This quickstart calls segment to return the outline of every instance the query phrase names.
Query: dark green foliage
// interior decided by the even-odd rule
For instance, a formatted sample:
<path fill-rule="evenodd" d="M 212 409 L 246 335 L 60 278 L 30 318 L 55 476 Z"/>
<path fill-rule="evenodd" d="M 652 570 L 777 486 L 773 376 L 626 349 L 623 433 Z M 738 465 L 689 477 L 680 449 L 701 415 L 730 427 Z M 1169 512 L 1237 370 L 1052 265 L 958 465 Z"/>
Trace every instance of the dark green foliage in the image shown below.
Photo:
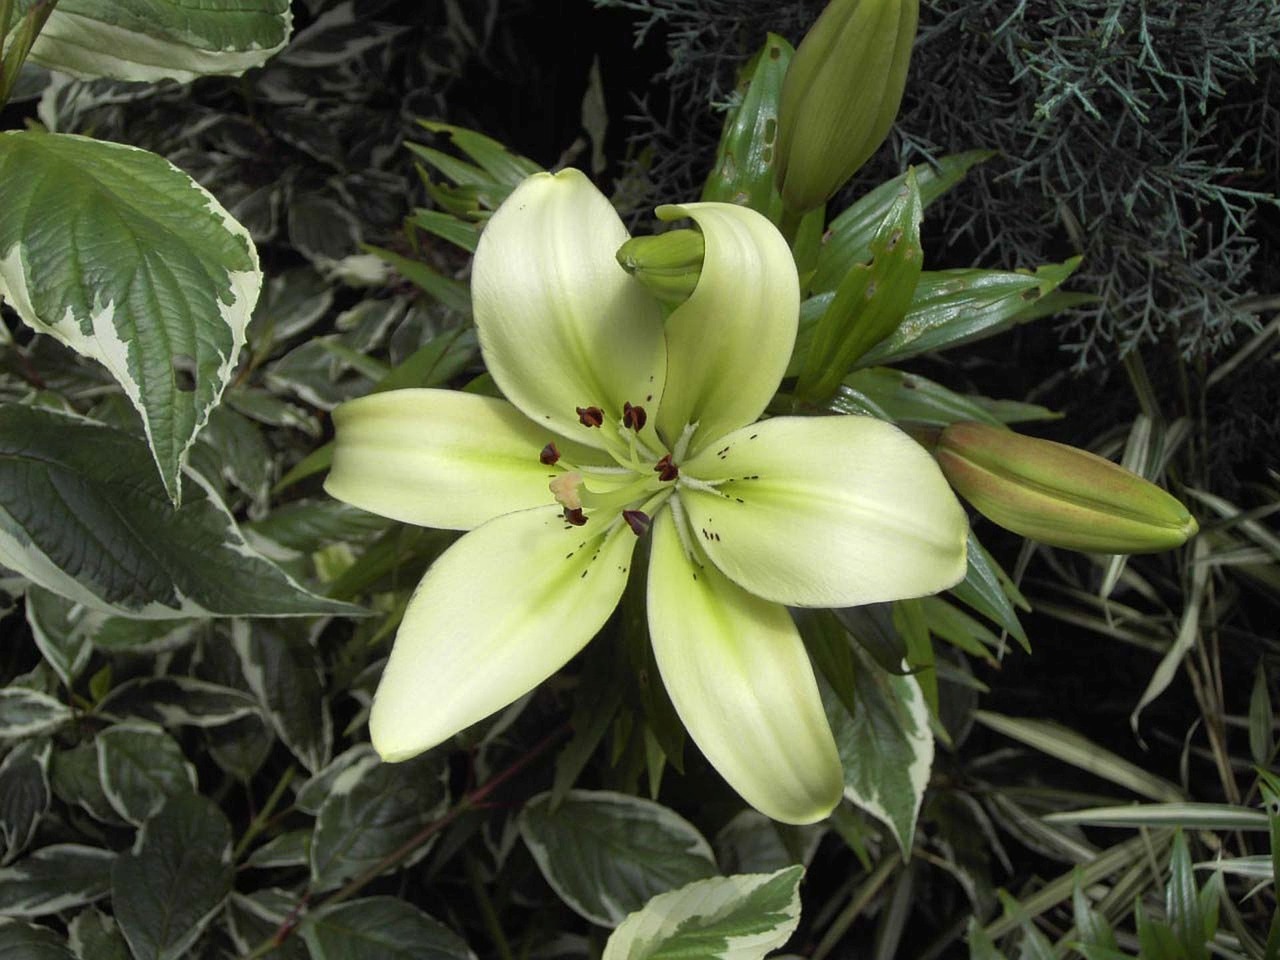
<path fill-rule="evenodd" d="M 912 164 L 971 147 L 1001 151 L 951 204 L 946 225 L 952 259 L 957 241 L 968 245 L 975 261 L 1015 266 L 1082 252 L 1085 262 L 1073 286 L 1101 295 L 1099 302 L 1076 308 L 1059 332 L 1081 367 L 1095 367 L 1145 342 L 1170 342 L 1187 358 L 1205 357 L 1248 330 L 1254 320 L 1239 298 L 1270 283 L 1259 247 L 1275 234 L 1275 210 L 1266 197 L 1280 189 L 1280 8 L 1269 0 L 1220 4 L 1166 0 L 1140 5 L 1109 0 L 925 0 L 909 83 L 895 137 L 858 176 L 851 196 Z M 706 156 L 721 120 L 711 107 L 727 99 L 735 70 L 762 41 L 767 27 L 797 42 L 822 5 L 735 0 L 696 4 L 675 0 L 598 0 L 640 12 L 642 29 L 665 29 L 672 62 L 666 76 L 674 102 L 686 106 L 652 122 L 660 139 L 647 172 L 653 196 L 687 196 L 705 173 Z M 701 115 L 687 104 L 706 104 Z"/>

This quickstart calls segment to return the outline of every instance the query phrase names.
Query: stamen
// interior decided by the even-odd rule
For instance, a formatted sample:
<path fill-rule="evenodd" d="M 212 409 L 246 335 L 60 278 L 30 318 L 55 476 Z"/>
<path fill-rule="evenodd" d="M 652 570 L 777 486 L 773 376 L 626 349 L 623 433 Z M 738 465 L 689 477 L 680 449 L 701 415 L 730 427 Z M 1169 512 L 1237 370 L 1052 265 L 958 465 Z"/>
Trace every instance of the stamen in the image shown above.
<path fill-rule="evenodd" d="M 673 461 L 672 456 L 669 452 L 661 458 L 652 469 L 658 473 L 660 481 L 674 481 L 679 475 L 679 471 L 677 466 Z"/>
<path fill-rule="evenodd" d="M 563 517 L 565 521 L 572 525 L 577 526 L 585 525 L 588 519 L 581 508 L 571 508 L 566 506 L 563 511 Z"/>
<path fill-rule="evenodd" d="M 651 518 L 647 514 L 640 510 L 625 510 L 621 512 L 623 518 L 637 537 L 644 535 L 649 530 L 651 523 Z"/>
<path fill-rule="evenodd" d="M 579 407 L 575 408 L 581 424 L 590 428 L 592 427 L 597 428 L 601 427 L 604 421 L 604 416 L 603 411 L 598 407 L 591 406 L 587 407 Z"/>
<path fill-rule="evenodd" d="M 571 471 L 562 474 L 551 480 L 548 486 L 556 501 L 568 510 L 582 510 L 581 490 L 583 479 L 581 474 L 575 471 Z"/>
<path fill-rule="evenodd" d="M 540 462 L 545 465 L 553 465 L 559 460 L 561 455 L 554 442 L 550 442 L 541 450 L 539 458 Z"/>
<path fill-rule="evenodd" d="M 637 432 L 643 429 L 647 421 L 647 414 L 643 407 L 637 405 L 633 406 L 630 402 L 624 402 L 622 419 L 624 426 Z"/>

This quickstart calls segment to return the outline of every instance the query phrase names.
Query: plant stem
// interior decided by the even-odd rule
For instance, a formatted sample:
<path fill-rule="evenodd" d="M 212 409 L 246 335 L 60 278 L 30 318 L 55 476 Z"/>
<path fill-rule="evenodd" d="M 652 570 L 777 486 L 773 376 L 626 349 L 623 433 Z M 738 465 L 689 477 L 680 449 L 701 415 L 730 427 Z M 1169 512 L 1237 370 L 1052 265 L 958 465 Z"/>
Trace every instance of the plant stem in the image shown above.
<path fill-rule="evenodd" d="M 286 770 L 268 797 L 263 807 L 251 821 L 233 850 L 232 863 L 237 862 L 253 841 L 267 826 L 274 809 L 283 795 L 285 790 L 296 774 L 297 768 L 291 765 Z"/>
<path fill-rule="evenodd" d="M 469 884 L 478 905 L 486 928 L 500 960 L 514 960 L 514 956 L 507 941 L 491 899 L 484 887 L 484 881 L 474 855 L 464 854 L 464 864 Z"/>
<path fill-rule="evenodd" d="M 880 862 L 847 906 L 833 921 L 813 953 L 811 960 L 824 960 L 854 921 L 863 911 L 883 885 L 887 882 L 897 868 L 903 864 L 901 860 L 896 854 L 889 854 Z"/>

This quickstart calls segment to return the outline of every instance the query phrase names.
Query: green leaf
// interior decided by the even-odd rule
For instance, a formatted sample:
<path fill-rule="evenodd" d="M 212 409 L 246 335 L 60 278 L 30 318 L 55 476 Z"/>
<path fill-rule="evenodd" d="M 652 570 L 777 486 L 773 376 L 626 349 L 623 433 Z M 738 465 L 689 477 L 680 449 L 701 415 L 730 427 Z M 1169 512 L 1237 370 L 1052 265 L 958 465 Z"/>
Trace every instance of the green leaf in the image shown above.
<path fill-rule="evenodd" d="M 977 711 L 974 716 L 978 723 L 1094 775 L 1154 800 L 1176 803 L 1182 800 L 1182 793 L 1176 786 L 1123 759 L 1072 730 L 1055 723 L 1022 717 L 1014 718 L 987 711 Z"/>
<path fill-rule="evenodd" d="M 791 867 L 772 874 L 751 874 L 701 880 L 653 898 L 639 911 L 628 916 L 609 937 L 601 960 L 761 960 L 768 951 L 779 948 L 788 940 L 798 924 L 800 912 L 799 885 L 803 875 L 802 867 Z"/>
<path fill-rule="evenodd" d="M 906 172 L 882 184 L 865 194 L 831 221 L 818 258 L 817 269 L 810 282 L 810 288 L 814 293 L 833 292 L 854 264 L 867 262 L 871 256 L 870 246 L 877 229 L 894 203 L 907 177 Z M 995 155 L 993 151 L 975 150 L 942 157 L 935 166 L 915 168 L 915 173 L 922 205 L 925 209 L 963 179 L 971 167 Z"/>
<path fill-rule="evenodd" d="M 764 45 L 742 70 L 735 92 L 737 104 L 726 117 L 714 164 L 701 193 L 701 200 L 734 203 L 746 206 L 763 214 L 776 223 L 780 221 L 783 210 L 781 198 L 775 185 L 777 116 L 783 81 L 794 50 L 784 38 L 771 33 L 767 37 Z"/>
<path fill-rule="evenodd" d="M 653 896 L 716 873 L 715 861 L 710 847 L 697 829 L 672 811 L 654 802 L 618 793 L 571 790 L 560 806 L 552 810 L 550 793 L 539 794 L 526 804 L 519 820 L 520 832 L 546 880 L 566 904 L 581 916 L 601 926 L 614 927 Z"/>
<path fill-rule="evenodd" d="M 200 484 L 191 484 L 185 504 L 174 509 L 152 468 L 143 442 L 127 433 L 44 409 L 0 404 L 0 562 L 51 591 L 95 609 L 143 619 L 172 619 L 205 615 L 291 616 L 358 612 L 356 608 L 312 595 L 247 546 L 225 508 Z"/>
<path fill-rule="evenodd" d="M 314 960 L 474 960 L 474 955 L 457 934 L 407 902 L 390 896 L 376 896 L 351 901 L 313 911 L 306 916 L 300 931 Z"/>
<path fill-rule="evenodd" d="M 72 686 L 92 654 L 91 634 L 94 614 L 83 607 L 34 585 L 26 590 L 25 599 L 26 618 L 36 644 L 44 658 L 68 687 Z"/>
<path fill-rule="evenodd" d="M 311 848 L 311 871 L 316 889 L 331 888 L 370 869 L 407 842 L 444 812 L 448 803 L 444 757 L 429 754 L 419 759 L 403 763 L 354 764 L 334 777 L 330 791 L 319 810 Z M 423 843 L 414 857 L 397 866 L 409 865 L 428 851 L 432 843 Z"/>
<path fill-rule="evenodd" d="M 447 134 L 453 145 L 481 167 L 492 181 L 512 189 L 529 176 L 542 171 L 541 167 L 529 159 L 511 152 L 499 142 L 472 130 L 437 121 L 419 120 L 419 125 L 431 132 Z"/>
<path fill-rule="evenodd" d="M 68 924 L 68 939 L 70 947 L 79 960 L 132 960 L 127 945 L 113 919 L 90 907 L 75 916 Z"/>
<path fill-rule="evenodd" d="M 300 906 L 300 895 L 276 888 L 264 888 L 247 895 L 232 893 L 226 904 L 227 930 L 241 955 L 250 955 L 264 941 L 274 938 L 283 924 L 295 922 L 290 919 Z M 265 955 L 268 960 L 308 960 L 309 954 L 306 945 L 300 937 L 293 935 Z"/>
<path fill-rule="evenodd" d="M 1007 916 L 1015 918 L 1020 926 L 1023 936 L 1020 960 L 1055 960 L 1055 954 L 1052 946 L 1042 933 L 1038 930 L 1020 903 L 1002 890 L 997 892 Z"/>
<path fill-rule="evenodd" d="M 240 690 L 181 675 L 168 676 L 135 678 L 115 687 L 98 705 L 99 711 L 151 721 L 166 727 L 180 726 L 215 727 L 258 713 L 258 703 L 253 697 Z"/>
<path fill-rule="evenodd" d="M 19 920 L 0 917 L 0 959 L 5 960 L 75 960 L 74 956 L 67 948 L 62 938 L 49 929 Z"/>
<path fill-rule="evenodd" d="M 120 824 L 124 822 L 113 809 L 101 785 L 96 747 L 93 742 L 83 742 L 73 747 L 55 752 L 51 759 L 51 786 L 55 795 L 63 802 L 70 805 L 78 805 L 96 819 L 105 823 Z"/>
<path fill-rule="evenodd" d="M 1105 916 L 1093 908 L 1084 892 L 1080 877 L 1077 873 L 1072 895 L 1073 915 L 1075 925 L 1083 942 L 1091 946 L 1113 950 L 1119 948 L 1113 931 Z"/>
<path fill-rule="evenodd" d="M 31 842 L 42 819 L 49 809 L 51 797 L 48 769 L 51 747 L 49 740 L 40 738 L 22 741 L 12 748 L 0 763 L 0 844 L 0 863 L 8 863 L 21 853 Z"/>
<path fill-rule="evenodd" d="M 945 426 L 958 421 L 976 421 L 998 426 L 1002 422 L 977 400 L 957 394 L 926 378 L 885 367 L 875 367 L 857 371 L 845 378 L 838 392 L 828 405 L 837 413 L 862 413 L 867 410 L 880 411 L 886 419 L 896 422 L 909 421 L 939 426 Z"/>
<path fill-rule="evenodd" d="M 170 797 L 161 810 L 141 827 L 134 848 L 117 859 L 112 874 L 112 903 L 114 914 L 136 960 L 177 960 L 185 956 L 230 891 L 234 872 L 231 863 L 231 827 L 221 810 L 209 799 L 193 793 L 180 793 Z"/>
<path fill-rule="evenodd" d="M 969 918 L 966 936 L 969 946 L 969 954 L 970 960 L 1007 960 L 1006 956 L 998 949 L 992 939 L 974 917 Z"/>
<path fill-rule="evenodd" d="M 232 374 L 263 279 L 250 235 L 203 188 L 161 157 L 136 148 L 70 135 L 19 131 L 0 134 L 0 293 L 29 325 L 106 366 L 142 416 L 149 444 L 171 500 L 179 502 L 181 469 L 191 445 Z"/>
<path fill-rule="evenodd" d="M 12 865 L 0 870 L 0 915 L 31 917 L 47 915 L 83 905 L 106 896 L 111 888 L 110 873 L 116 854 L 111 851 L 79 844 L 67 843 L 44 847 Z"/>
<path fill-rule="evenodd" d="M 121 817 L 135 824 L 141 824 L 158 811 L 169 797 L 192 792 L 196 784 L 195 774 L 176 742 L 159 727 L 141 722 L 126 722 L 103 730 L 96 737 L 99 772 L 103 790 L 110 804 Z"/>
<path fill-rule="evenodd" d="M 407 223 L 443 239 L 473 254 L 477 248 L 480 232 L 477 225 L 440 211 L 418 208 L 406 219 Z"/>
<path fill-rule="evenodd" d="M 929 724 L 929 711 L 919 684 L 913 676 L 888 674 L 866 657 L 859 655 L 854 675 L 856 711 L 852 716 L 827 685 L 822 683 L 824 703 L 844 768 L 845 797 L 889 827 L 906 859 L 910 857 L 916 820 L 928 781 L 934 754 L 934 740 Z"/>
<path fill-rule="evenodd" d="M 957 346 L 1000 333 L 1025 320 L 1038 301 L 1053 291 L 1072 274 L 1081 261 L 1077 256 L 1059 264 L 1046 264 L 1032 272 L 1012 272 L 966 269 L 922 273 L 906 316 L 896 330 L 865 354 L 859 362 L 862 367 L 895 363 L 923 353 Z"/>
<path fill-rule="evenodd" d="M 1175 833 L 1169 864 L 1170 877 L 1166 889 L 1166 916 L 1187 960 L 1206 960 L 1208 954 L 1205 945 L 1205 918 L 1201 909 L 1192 869 L 1189 851 L 1185 837 L 1180 829 Z"/>
<path fill-rule="evenodd" d="M 1256 668 L 1254 685 L 1251 694 L 1248 719 L 1250 753 L 1254 763 L 1260 766 L 1266 766 L 1270 761 L 1275 749 L 1272 727 L 1274 718 L 1264 662 L 1260 659 Z"/>
<path fill-rule="evenodd" d="M 333 743 L 333 730 L 320 659 L 316 651 L 306 639 L 268 622 L 237 620 L 232 623 L 232 643 L 249 686 L 261 703 L 265 713 L 280 739 L 310 772 L 317 772 L 330 761 Z"/>
<path fill-rule="evenodd" d="M 878 227 L 870 246 L 871 261 L 853 265 L 841 281 L 812 334 L 797 387 L 798 396 L 819 403 L 834 394 L 841 381 L 859 358 L 899 327 L 913 301 L 913 295 L 921 275 L 923 256 L 919 231 L 922 214 L 921 196 L 912 167 Z"/>
<path fill-rule="evenodd" d="M 71 718 L 71 710 L 59 701 L 41 692 L 20 687 L 11 686 L 0 689 L 0 740 L 28 738 L 54 729 Z"/>
<path fill-rule="evenodd" d="M 309 865 L 310 855 L 311 829 L 298 829 L 281 834 L 254 850 L 246 860 L 244 865 L 258 868 L 305 867 Z"/>
<path fill-rule="evenodd" d="M 292 25 L 288 0 L 66 0 L 61 0 L 32 50 L 31 58 L 42 65 L 82 78 L 106 77 L 119 80 L 154 81 L 169 78 L 185 82 L 209 74 L 237 74 L 262 64 L 285 45 Z"/>
<path fill-rule="evenodd" d="M 970 530 L 967 543 L 967 567 L 965 579 L 950 590 L 952 595 L 1005 630 L 1017 640 L 1024 650 L 1030 652 L 1029 640 L 1018 619 L 1014 604 L 1029 610 L 1029 605 Z"/>
<path fill-rule="evenodd" d="M 1196 829 L 1230 831 L 1268 831 L 1271 825 L 1266 812 L 1244 807 L 1225 804 L 1168 802 L 1162 803 L 1102 807 L 1045 814 L 1044 820 L 1054 823 L 1136 828 L 1145 827 L 1169 827 L 1174 826 Z M 986 723 L 992 715 L 987 715 L 979 720 Z M 1111 779 L 1111 775 L 1099 774 Z M 1107 762 L 1108 755 L 1101 759 Z"/>
<path fill-rule="evenodd" d="M 395 271 L 443 305 L 465 315 L 470 315 L 471 310 L 470 291 L 466 284 L 451 277 L 445 277 L 423 262 L 399 255 L 389 250 L 369 244 L 362 244 L 362 249 L 389 264 Z"/>

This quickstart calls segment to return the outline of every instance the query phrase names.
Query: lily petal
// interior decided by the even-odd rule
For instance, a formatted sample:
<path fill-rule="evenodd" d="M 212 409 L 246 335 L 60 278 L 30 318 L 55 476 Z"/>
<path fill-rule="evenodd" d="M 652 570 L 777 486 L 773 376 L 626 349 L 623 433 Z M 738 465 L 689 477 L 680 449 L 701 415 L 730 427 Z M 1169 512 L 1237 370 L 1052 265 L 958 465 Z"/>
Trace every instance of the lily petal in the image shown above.
<path fill-rule="evenodd" d="M 584 528 L 567 527 L 555 508 L 546 507 L 501 516 L 468 533 L 440 557 L 428 571 L 410 601 L 373 702 L 370 722 L 372 744 L 385 761 L 405 760 L 436 745 L 470 725 L 503 708 L 542 682 L 582 649 L 612 614 L 625 585 L 636 536 L 621 522 L 592 536 Z"/>
<path fill-rule="evenodd" d="M 711 564 L 696 566 L 686 555 L 670 511 L 662 511 L 655 523 L 648 583 L 648 614 L 654 653 L 666 688 L 692 739 L 728 783 L 750 804 L 773 819 L 789 823 L 811 823 L 824 818 L 839 801 L 843 792 L 842 768 L 809 660 L 797 630 L 785 608 L 750 595 L 718 572 Z"/>
<path fill-rule="evenodd" d="M 547 484 L 554 471 L 539 461 L 539 452 L 551 437 L 506 401 L 448 390 L 408 389 L 371 395 L 344 403 L 332 412 L 336 430 L 333 464 L 324 486 L 329 495 L 374 513 L 404 522 L 445 529 L 471 529 L 498 515 L 552 503 Z M 583 455 L 600 459 L 594 451 L 579 448 L 571 450 L 581 465 Z M 571 446 L 560 440 L 560 451 L 568 455 Z"/>
<path fill-rule="evenodd" d="M 724 574 L 753 594 L 793 606 L 850 606 L 933 594 L 956 584 L 966 572 L 967 517 L 935 462 L 916 442 L 892 425 L 869 417 L 835 416 L 811 418 L 775 418 L 738 430 L 681 468 L 690 475 L 718 485 L 713 492 L 685 488 L 680 493 L 695 539 Z"/>
<path fill-rule="evenodd" d="M 666 221 L 691 216 L 704 235 L 705 253 L 701 275 L 693 294 L 667 318 L 668 368 L 658 426 L 668 443 L 674 445 L 687 424 L 699 423 L 691 448 L 696 453 L 733 429 L 754 422 L 766 408 L 785 372 L 794 345 L 798 324 L 799 284 L 790 248 L 772 223 L 757 212 L 733 204 L 699 203 L 658 208 L 657 215 Z"/>
<path fill-rule="evenodd" d="M 622 417 L 623 402 L 655 405 L 662 394 L 666 357 L 661 312 L 657 301 L 615 261 L 615 252 L 629 235 L 609 201 L 578 170 L 566 169 L 555 175 L 539 173 L 523 181 L 495 213 L 483 231 L 474 259 L 472 286 L 474 316 L 487 368 L 506 396 L 530 418 L 582 443 L 603 447 L 602 435 L 580 425 L 576 408 L 600 407 L 609 421 Z"/>

